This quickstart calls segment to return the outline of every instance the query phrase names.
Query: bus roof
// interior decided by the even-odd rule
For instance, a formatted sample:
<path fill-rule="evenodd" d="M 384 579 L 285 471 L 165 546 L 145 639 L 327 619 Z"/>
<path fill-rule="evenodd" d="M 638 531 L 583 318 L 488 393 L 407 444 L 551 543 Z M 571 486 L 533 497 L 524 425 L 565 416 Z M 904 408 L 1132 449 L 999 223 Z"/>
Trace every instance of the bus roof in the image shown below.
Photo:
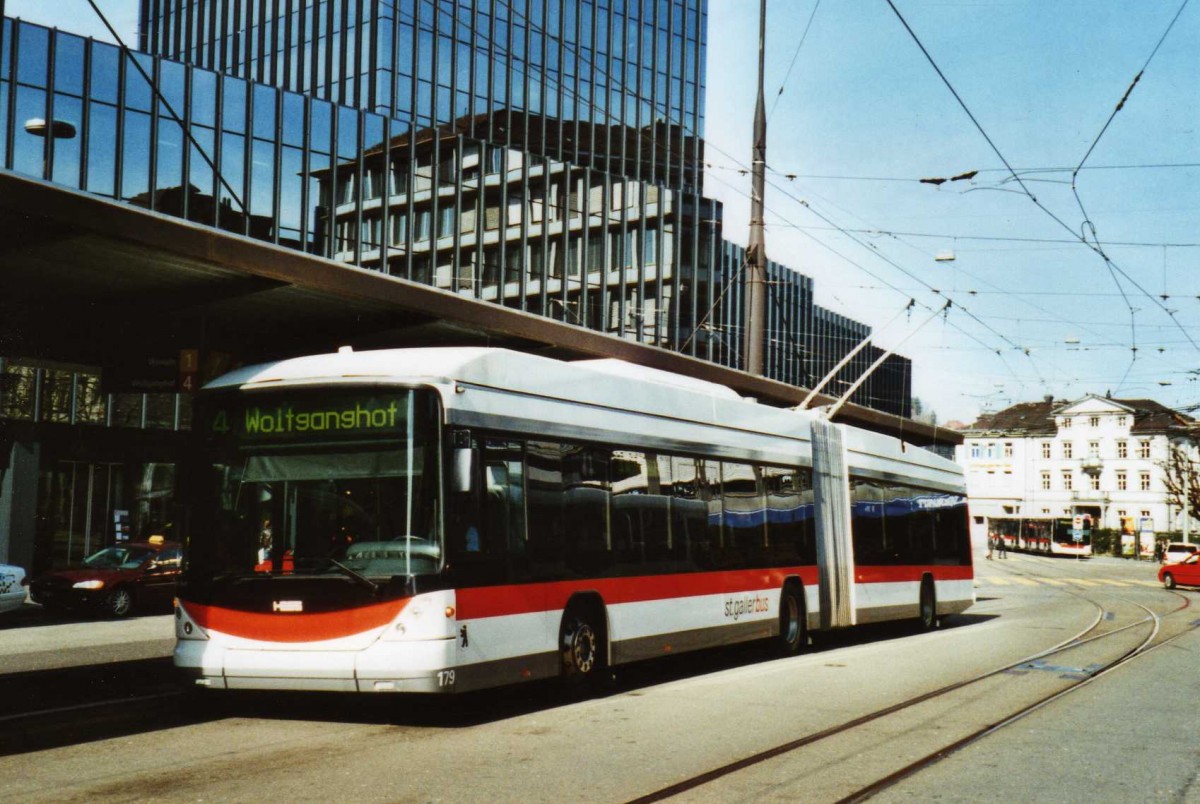
<path fill-rule="evenodd" d="M 810 463 L 812 422 L 821 414 L 756 404 L 721 385 L 610 359 L 569 362 L 511 350 L 482 347 L 424 347 L 356 352 L 348 349 L 239 368 L 208 383 L 204 389 L 262 389 L 274 387 L 377 383 L 435 387 L 441 393 L 448 422 L 472 427 L 502 421 L 508 430 L 608 442 L 625 433 L 658 451 L 694 451 L 698 444 L 715 455 L 782 464 Z M 850 464 L 861 469 L 875 467 L 878 476 L 904 477 L 913 474 L 940 487 L 961 487 L 961 470 L 955 463 L 889 436 L 843 426 Z"/>

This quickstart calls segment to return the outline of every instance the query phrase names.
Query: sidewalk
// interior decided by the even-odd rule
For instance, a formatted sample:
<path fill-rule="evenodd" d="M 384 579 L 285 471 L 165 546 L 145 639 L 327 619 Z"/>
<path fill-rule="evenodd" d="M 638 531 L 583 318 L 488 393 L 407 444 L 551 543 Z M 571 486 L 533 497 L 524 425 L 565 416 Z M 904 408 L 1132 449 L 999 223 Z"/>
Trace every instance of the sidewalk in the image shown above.
<path fill-rule="evenodd" d="M 51 618 L 36 604 L 28 603 L 21 608 L 0 616 L 0 675 L 48 669 L 166 657 L 171 655 L 175 641 L 173 614 L 150 614 L 119 620 L 99 618 Z"/>

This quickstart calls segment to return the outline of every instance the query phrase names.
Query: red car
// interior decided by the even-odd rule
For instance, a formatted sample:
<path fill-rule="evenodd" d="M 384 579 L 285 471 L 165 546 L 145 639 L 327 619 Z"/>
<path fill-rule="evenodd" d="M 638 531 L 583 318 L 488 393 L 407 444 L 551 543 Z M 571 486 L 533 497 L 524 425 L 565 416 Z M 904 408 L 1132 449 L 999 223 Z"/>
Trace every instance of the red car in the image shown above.
<path fill-rule="evenodd" d="M 1167 589 L 1174 589 L 1177 585 L 1200 586 L 1200 551 L 1196 551 L 1178 563 L 1163 564 L 1160 568 L 1158 574 L 1159 579 Z"/>
<path fill-rule="evenodd" d="M 85 559 L 82 567 L 53 572 L 34 579 L 29 586 L 31 599 L 53 613 L 71 609 L 98 608 L 115 617 L 125 617 L 138 607 L 169 607 L 174 596 L 175 584 L 181 568 L 181 547 L 178 543 L 153 540 L 148 542 L 129 542 L 112 545 Z"/>

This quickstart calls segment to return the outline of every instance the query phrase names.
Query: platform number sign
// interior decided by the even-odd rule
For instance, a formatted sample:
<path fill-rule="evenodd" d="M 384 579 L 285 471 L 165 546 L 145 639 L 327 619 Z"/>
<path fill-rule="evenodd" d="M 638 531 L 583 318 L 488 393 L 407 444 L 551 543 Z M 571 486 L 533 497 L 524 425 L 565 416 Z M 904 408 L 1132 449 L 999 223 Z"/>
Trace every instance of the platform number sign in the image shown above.
<path fill-rule="evenodd" d="M 179 360 L 179 393 L 194 393 L 198 390 L 199 380 L 199 349 L 181 349 Z"/>

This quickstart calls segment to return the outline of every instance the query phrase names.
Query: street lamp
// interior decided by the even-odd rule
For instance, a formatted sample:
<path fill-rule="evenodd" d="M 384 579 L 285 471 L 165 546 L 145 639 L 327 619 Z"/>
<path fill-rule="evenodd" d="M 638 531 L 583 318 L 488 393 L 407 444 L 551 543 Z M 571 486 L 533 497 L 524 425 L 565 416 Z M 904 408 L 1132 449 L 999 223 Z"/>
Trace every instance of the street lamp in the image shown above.
<path fill-rule="evenodd" d="M 44 138 L 43 155 L 43 178 L 48 180 L 52 178 L 49 174 L 53 149 L 53 141 L 57 139 L 73 139 L 77 132 L 75 125 L 69 121 L 58 119 L 47 120 L 40 118 L 31 118 L 24 123 L 24 130 L 31 135 Z"/>

